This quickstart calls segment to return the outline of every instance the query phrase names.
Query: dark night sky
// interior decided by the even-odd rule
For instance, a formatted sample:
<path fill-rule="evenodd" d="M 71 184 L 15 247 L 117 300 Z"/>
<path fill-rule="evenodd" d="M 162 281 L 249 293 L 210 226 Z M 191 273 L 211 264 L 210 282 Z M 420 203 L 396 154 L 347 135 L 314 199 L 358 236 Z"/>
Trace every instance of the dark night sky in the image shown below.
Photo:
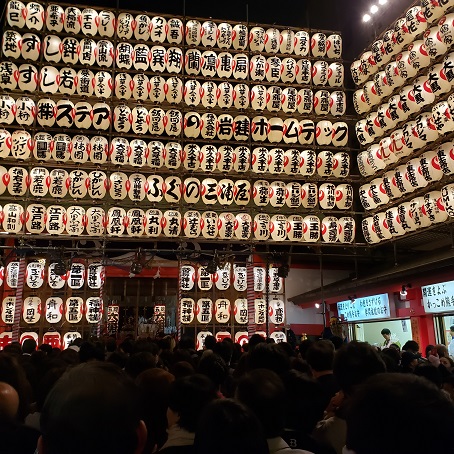
<path fill-rule="evenodd" d="M 173 0 L 162 0 L 158 2 L 138 0 L 86 0 L 86 3 L 95 6 L 117 6 L 122 9 L 155 12 L 154 13 L 183 15 L 185 2 L 186 15 L 207 18 L 241 21 L 249 20 L 250 23 L 259 23 L 285 25 L 296 27 L 342 31 L 344 41 L 344 59 L 351 60 L 356 56 L 371 43 L 375 35 L 383 31 L 414 3 L 414 0 L 388 0 L 388 3 L 376 17 L 374 23 L 364 24 L 361 18 L 374 2 L 378 4 L 378 0 L 231 0 Z"/>

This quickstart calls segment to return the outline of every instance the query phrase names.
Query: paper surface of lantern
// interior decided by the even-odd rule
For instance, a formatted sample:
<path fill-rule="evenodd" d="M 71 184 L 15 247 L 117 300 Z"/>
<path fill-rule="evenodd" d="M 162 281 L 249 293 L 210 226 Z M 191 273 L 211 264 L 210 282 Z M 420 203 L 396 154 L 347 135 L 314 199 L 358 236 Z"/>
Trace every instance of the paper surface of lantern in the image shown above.
<path fill-rule="evenodd" d="M 46 299 L 45 305 L 45 317 L 47 322 L 51 324 L 58 323 L 61 321 L 63 310 L 63 302 L 62 298 L 53 296 Z"/>
<path fill-rule="evenodd" d="M 146 222 L 146 227 L 145 234 L 149 237 L 157 237 L 161 235 L 162 229 L 162 221 L 163 215 L 161 211 L 157 209 L 150 209 L 145 212 Z"/>
<path fill-rule="evenodd" d="M 206 211 L 202 213 L 201 222 L 202 236 L 208 239 L 212 238 L 216 238 L 218 233 L 218 216 L 216 212 L 210 211 Z"/>
<path fill-rule="evenodd" d="M 180 302 L 180 319 L 182 324 L 189 324 L 193 322 L 194 318 L 195 307 L 195 303 L 193 299 L 191 298 L 182 298 Z"/>
<path fill-rule="evenodd" d="M 23 320 L 28 324 L 34 324 L 38 322 L 40 318 L 41 312 L 41 299 L 36 296 L 31 296 L 25 298 L 23 302 L 23 307 L 22 312 Z"/>
<path fill-rule="evenodd" d="M 228 323 L 230 319 L 230 302 L 228 299 L 224 298 L 219 298 L 215 301 L 214 306 L 214 313 L 215 319 L 217 323 Z"/>
<path fill-rule="evenodd" d="M 197 321 L 200 323 L 210 323 L 213 315 L 213 301 L 208 298 L 198 298 L 196 307 L 195 311 L 197 316 Z"/>
<path fill-rule="evenodd" d="M 83 316 L 83 307 L 84 303 L 82 297 L 71 297 L 67 299 L 65 305 L 65 317 L 67 322 L 72 323 L 78 323 L 82 320 Z"/>

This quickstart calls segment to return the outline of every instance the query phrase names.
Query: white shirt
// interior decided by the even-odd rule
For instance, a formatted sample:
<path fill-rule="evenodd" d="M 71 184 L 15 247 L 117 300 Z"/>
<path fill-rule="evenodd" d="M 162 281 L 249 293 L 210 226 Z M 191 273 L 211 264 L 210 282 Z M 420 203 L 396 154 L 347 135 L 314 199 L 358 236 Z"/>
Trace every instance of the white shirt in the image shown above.
<path fill-rule="evenodd" d="M 454 337 L 453 337 L 448 346 L 448 351 L 449 355 L 454 357 Z"/>

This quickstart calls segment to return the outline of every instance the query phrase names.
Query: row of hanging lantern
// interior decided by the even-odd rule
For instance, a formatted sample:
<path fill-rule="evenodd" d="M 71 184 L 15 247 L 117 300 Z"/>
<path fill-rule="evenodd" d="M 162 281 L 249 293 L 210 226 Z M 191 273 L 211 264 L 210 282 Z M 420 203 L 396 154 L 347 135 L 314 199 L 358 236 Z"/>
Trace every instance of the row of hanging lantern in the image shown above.
<path fill-rule="evenodd" d="M 410 83 L 402 87 L 403 84 L 396 84 L 394 89 L 400 89 L 398 93 L 389 98 L 385 103 L 380 104 L 382 99 L 390 95 L 394 90 L 387 84 L 382 84 L 383 80 L 389 81 L 389 77 L 385 76 L 382 79 L 382 74 L 377 74 L 374 80 L 366 83 L 363 89 L 357 90 L 353 96 L 353 103 L 358 113 L 363 115 L 373 107 L 379 104 L 377 111 L 382 113 L 381 117 L 386 114 L 384 120 L 385 130 L 391 129 L 398 123 L 404 120 L 413 114 L 420 111 L 424 106 L 433 102 L 434 98 L 442 95 L 451 91 L 454 83 L 454 53 L 451 52 L 445 56 L 442 62 L 432 66 L 425 71 L 422 71 L 417 78 Z M 419 72 L 409 73 L 406 69 L 407 65 L 402 64 L 403 70 L 400 74 L 401 80 L 404 81 L 414 77 Z M 404 108 L 399 109 L 399 104 L 405 104 Z"/>
<path fill-rule="evenodd" d="M 233 204 L 240 206 L 251 205 L 251 200 L 257 206 L 271 206 L 277 208 L 287 207 L 296 209 L 302 206 L 306 208 L 315 208 L 319 201 L 321 209 L 333 209 L 336 202 L 338 209 L 351 209 L 353 202 L 353 191 L 350 184 L 342 184 L 324 183 L 320 185 L 320 191 L 325 190 L 334 197 L 323 198 L 323 192 L 313 199 L 309 194 L 317 193 L 317 184 L 310 182 L 257 180 L 224 178 L 220 179 L 209 177 L 202 179 L 191 177 L 183 179 L 175 175 L 163 176 L 157 174 L 145 175 L 138 173 L 127 174 L 123 172 L 116 171 L 109 174 L 103 171 L 95 170 L 89 173 L 78 168 L 69 172 L 60 168 L 50 170 L 44 167 L 35 167 L 30 170 L 20 167 L 6 168 L 0 165 L 0 195 L 7 194 L 16 197 L 30 196 L 39 198 L 48 196 L 57 199 L 70 198 L 76 200 L 82 199 L 101 200 L 105 198 L 116 200 L 128 199 L 137 203 L 147 200 L 151 204 L 163 202 L 173 204 L 182 201 L 188 204 L 196 204 L 201 202 L 205 205 L 219 204 L 225 206 Z M 323 170 L 328 164 L 326 160 L 317 170 Z M 313 157 L 315 166 L 315 153 Z"/>
<path fill-rule="evenodd" d="M 369 183 L 362 185 L 359 189 L 359 197 L 363 207 L 367 210 L 371 210 L 376 208 L 381 205 L 386 205 L 392 200 L 401 197 L 442 179 L 443 176 L 452 174 L 454 170 L 454 160 L 450 153 L 453 148 L 452 141 L 441 146 L 437 151 L 428 151 L 419 157 L 411 159 L 407 163 L 400 165 L 395 169 L 384 173 L 383 177 L 375 178 Z"/>
<path fill-rule="evenodd" d="M 39 260 L 29 262 L 26 267 L 24 281 L 25 285 L 24 289 L 29 289 L 36 290 L 46 286 L 46 280 L 49 288 L 56 290 L 61 290 L 67 285 L 69 289 L 76 290 L 84 289 L 86 283 L 87 289 L 94 290 L 98 290 L 104 285 L 105 275 L 105 269 L 101 262 L 91 262 L 87 264 L 82 261 L 73 261 L 67 271 L 62 274 L 56 274 L 58 266 L 58 262 L 51 262 L 47 268 L 44 259 L 37 259 Z M 10 261 L 6 267 L 6 274 L 5 267 L 0 267 L 0 287 L 5 282 L 10 289 L 17 289 L 19 285 L 19 273 L 20 265 L 19 261 Z"/>
<path fill-rule="evenodd" d="M 39 296 L 28 296 L 23 300 L 22 318 L 25 323 L 30 324 L 35 324 L 39 322 L 41 318 L 42 313 L 45 317 L 46 321 L 51 324 L 57 323 L 61 323 L 64 314 L 64 319 L 69 323 L 80 323 L 85 315 L 86 321 L 91 324 L 99 323 L 102 317 L 103 311 L 103 300 L 99 297 L 89 297 L 84 301 L 83 297 L 73 296 L 67 298 L 64 304 L 62 297 L 53 296 L 48 298 L 43 302 Z M 15 320 L 15 316 L 16 296 L 5 296 L 2 302 L 1 321 L 8 325 L 14 324 Z"/>
<path fill-rule="evenodd" d="M 31 331 L 25 331 L 21 333 L 19 340 L 21 344 L 27 339 L 34 339 L 37 345 L 44 344 L 48 344 L 55 348 L 67 349 L 74 340 L 82 337 L 80 332 L 74 331 L 69 331 L 64 334 L 53 329 L 43 333 L 42 338 L 37 332 Z M 5 331 L 0 334 L 0 348 L 3 348 L 12 342 L 12 331 Z"/>
<path fill-rule="evenodd" d="M 104 40 L 96 41 L 90 38 L 79 40 L 73 37 L 66 37 L 62 39 L 56 35 L 47 35 L 42 42 L 38 35 L 30 34 L 21 34 L 12 30 L 6 30 L 3 37 L 2 52 L 4 58 L 28 61 L 22 65 L 22 69 L 33 67 L 30 62 L 37 62 L 43 59 L 43 63 L 90 66 L 108 69 L 113 68 L 117 71 L 128 70 L 157 73 L 181 74 L 211 78 L 246 80 L 257 82 L 264 81 L 273 82 L 339 86 L 343 86 L 344 74 L 343 63 L 323 60 L 296 59 L 291 57 L 280 58 L 276 56 L 267 57 L 261 54 L 250 57 L 244 53 L 217 52 L 210 50 L 189 49 L 185 50 L 177 47 L 151 46 L 144 44 L 119 43 L 115 46 L 111 41 Z"/>
<path fill-rule="evenodd" d="M 454 216 L 454 185 L 450 184 L 438 191 L 432 191 L 427 193 L 423 196 L 417 197 L 410 201 L 401 203 L 400 205 L 391 207 L 384 212 L 379 212 L 371 216 L 365 218 L 362 222 L 362 229 L 364 237 L 368 243 L 373 244 L 396 237 L 401 236 L 408 232 L 412 232 L 418 229 L 445 222 L 450 217 Z"/>
<path fill-rule="evenodd" d="M 230 262 L 226 262 L 223 266 L 219 265 L 215 273 L 209 273 L 206 266 L 181 265 L 180 270 L 180 288 L 184 292 L 208 291 L 214 289 L 221 291 L 225 291 L 232 287 L 236 292 L 244 292 L 248 289 L 247 282 L 247 270 L 245 266 L 233 264 L 233 271 Z M 275 266 L 270 266 L 268 270 L 268 291 L 271 293 L 282 293 L 283 289 L 283 278 L 279 276 L 278 268 Z M 266 268 L 254 265 L 253 272 L 253 284 L 254 292 L 264 292 L 266 289 Z"/>
<path fill-rule="evenodd" d="M 192 298 L 182 298 L 180 304 L 181 324 L 190 324 L 196 322 L 200 324 L 216 323 L 223 324 L 231 323 L 242 324 L 248 323 L 248 318 L 247 299 L 243 298 L 239 298 L 232 302 L 226 298 L 219 298 L 214 301 L 209 298 L 200 298 L 196 301 Z M 255 312 L 255 324 L 260 325 L 266 323 L 267 319 L 271 323 L 279 325 L 285 322 L 285 303 L 281 300 L 275 299 L 271 299 L 267 305 L 266 300 L 258 298 L 254 300 Z"/>
<path fill-rule="evenodd" d="M 46 9 L 40 2 L 30 2 L 25 5 L 21 1 L 13 0 L 8 2 L 6 13 L 6 21 L 9 26 L 15 28 L 73 34 L 83 34 L 87 36 L 116 37 L 121 40 L 134 39 L 140 41 L 148 41 L 181 45 L 212 47 L 223 49 L 249 50 L 253 52 L 261 52 L 291 54 L 306 56 L 311 52 L 314 57 L 340 58 L 342 53 L 342 38 L 337 33 L 327 36 L 323 33 L 313 33 L 312 38 L 306 30 L 295 31 L 288 29 L 281 30 L 273 27 L 267 29 L 257 26 L 250 28 L 241 23 L 233 25 L 226 22 L 217 23 L 211 20 L 201 22 L 196 19 L 188 19 L 184 25 L 182 19 L 140 14 L 134 16 L 128 12 L 121 12 L 117 17 L 113 11 L 106 10 L 98 11 L 92 8 L 79 9 L 73 5 L 65 8 L 56 4 L 48 5 Z"/>
<path fill-rule="evenodd" d="M 79 236 L 85 234 L 92 236 L 108 235 L 114 237 L 128 236 L 133 237 L 177 237 L 218 239 L 291 241 L 298 242 L 319 242 L 321 237 L 325 242 L 333 243 L 337 242 L 350 243 L 355 239 L 355 220 L 349 216 L 339 219 L 330 215 L 320 220 L 318 216 L 310 215 L 304 217 L 298 214 L 288 216 L 280 214 L 271 216 L 262 212 L 253 217 L 247 213 L 216 212 L 212 211 L 201 212 L 192 210 L 184 213 L 174 209 L 163 211 L 156 209 L 143 210 L 139 208 L 132 208 L 127 211 L 121 207 L 111 207 L 106 213 L 101 207 L 91 207 L 87 208 L 80 206 L 65 207 L 58 205 L 45 206 L 40 204 L 29 204 L 26 208 L 16 203 L 9 203 L 4 206 L 0 214 L 4 233 L 16 234 L 24 231 L 34 234 L 65 235 Z M 320 188 L 320 193 L 327 190 L 336 192 L 333 184 L 331 188 Z"/>
<path fill-rule="evenodd" d="M 434 105 L 432 113 L 428 112 L 421 114 L 413 121 L 407 122 L 402 129 L 395 130 L 391 135 L 380 140 L 379 144 L 370 145 L 367 150 L 359 153 L 357 158 L 360 171 L 364 176 L 369 176 L 374 174 L 377 170 L 381 170 L 403 158 L 409 156 L 447 134 L 451 133 L 454 125 L 454 121 L 451 116 L 450 102 L 444 101 Z M 451 156 L 447 156 L 446 160 L 451 160 Z"/>
<path fill-rule="evenodd" d="M 15 99 L 8 95 L 0 95 L 0 125 L 10 125 L 31 126 L 35 124 L 46 127 L 89 129 L 108 131 L 112 125 L 115 132 L 128 133 L 139 135 L 148 135 L 177 137 L 183 135 L 189 138 L 247 141 L 251 139 L 257 141 L 309 144 L 315 140 L 315 123 L 309 119 L 270 117 L 258 115 L 251 118 L 245 115 L 233 116 L 227 113 L 217 115 L 212 112 L 199 113 L 195 112 L 183 112 L 176 109 L 163 110 L 157 107 L 149 109 L 142 105 L 137 105 L 131 109 L 127 104 L 120 104 L 112 108 L 107 102 L 98 102 L 93 105 L 86 101 L 74 102 L 68 99 L 63 99 L 56 102 L 51 99 L 41 98 L 36 105 L 32 98 L 24 96 Z M 315 110 L 321 115 L 331 114 L 336 116 L 345 114 L 345 93 L 337 91 L 332 93 L 323 90 L 316 93 L 314 99 Z M 348 135 L 344 135 L 343 143 L 348 139 Z M 323 123 L 325 127 L 330 123 Z"/>
<path fill-rule="evenodd" d="M 113 96 L 121 100 L 150 101 L 154 103 L 185 104 L 189 106 L 202 106 L 206 108 L 219 108 L 226 109 L 235 108 L 241 110 L 251 108 L 255 110 L 282 111 L 286 113 L 298 112 L 302 114 L 312 112 L 314 101 L 313 91 L 309 88 L 303 88 L 256 85 L 251 87 L 245 83 L 235 84 L 225 81 L 217 84 L 211 80 L 200 83 L 195 79 L 183 80 L 175 76 L 165 79 L 161 76 L 148 76 L 141 73 L 132 76 L 126 73 L 116 73 L 114 80 L 110 72 L 104 71 L 93 72 L 88 69 L 77 70 L 68 67 L 58 68 L 51 66 L 44 66 L 39 70 L 30 64 L 18 65 L 9 61 L 1 61 L 0 66 L 0 88 L 12 91 L 17 89 L 34 94 L 38 88 L 44 93 L 49 94 L 76 95 L 109 99 Z"/>
<path fill-rule="evenodd" d="M 441 17 L 449 11 L 454 4 L 452 0 L 437 1 L 423 0 L 421 6 L 414 6 L 407 10 L 406 14 L 395 22 L 394 28 L 386 31 L 381 38 L 375 41 L 368 50 L 363 53 L 360 58 L 352 63 L 351 69 L 354 82 L 358 85 L 362 84 L 378 71 L 386 66 L 386 74 L 390 76 L 391 80 L 396 76 L 401 76 L 399 72 L 402 64 L 408 65 L 410 73 L 430 64 L 430 60 L 436 58 L 446 52 L 447 48 L 453 44 L 453 15 L 449 13 L 446 17 Z M 439 23 L 429 28 L 432 23 L 439 19 Z M 402 54 L 398 54 L 409 44 L 410 45 Z M 397 57 L 395 61 L 388 63 L 393 57 Z"/>
<path fill-rule="evenodd" d="M 428 73 L 414 80 L 412 84 L 404 86 L 398 94 L 391 97 L 388 101 L 380 106 L 377 111 L 372 111 L 364 119 L 357 121 L 356 130 L 358 139 L 362 145 L 368 144 L 377 140 L 388 131 L 400 126 L 412 115 L 434 104 L 437 98 L 450 92 L 454 86 L 454 53 L 450 53 L 445 57 L 443 62 L 430 68 Z M 454 96 L 451 95 L 449 99 L 436 104 L 432 107 L 433 114 L 436 119 L 436 125 L 441 134 L 452 131 L 452 126 L 448 122 L 452 122 L 450 109 L 454 103 Z"/>
<path fill-rule="evenodd" d="M 57 134 L 53 136 L 46 132 L 38 132 L 33 136 L 25 130 L 16 130 L 11 133 L 6 130 L 0 130 L 0 158 L 5 159 L 9 158 L 26 161 L 32 158 L 40 162 L 54 161 L 64 163 L 72 162 L 79 164 L 90 162 L 97 165 L 111 163 L 117 166 L 148 167 L 155 169 L 164 169 L 174 170 L 182 168 L 189 171 L 216 172 L 232 172 L 243 173 L 249 171 L 259 174 L 265 173 L 294 175 L 299 174 L 307 176 L 317 175 L 325 177 L 334 176 L 342 179 L 349 175 L 350 165 L 349 153 L 344 152 L 334 153 L 328 150 L 317 153 L 311 149 L 306 150 L 259 147 L 251 149 L 244 145 L 233 147 L 229 145 L 216 146 L 212 144 L 185 143 L 184 147 L 178 142 L 145 141 L 141 139 L 134 139 L 130 141 L 124 137 L 114 137 L 109 144 L 107 138 L 100 136 L 87 137 L 79 134 L 72 137 L 66 134 Z M 316 129 L 316 145 L 331 145 L 338 146 L 346 141 L 347 125 L 340 122 L 333 125 L 329 121 L 318 122 Z"/>

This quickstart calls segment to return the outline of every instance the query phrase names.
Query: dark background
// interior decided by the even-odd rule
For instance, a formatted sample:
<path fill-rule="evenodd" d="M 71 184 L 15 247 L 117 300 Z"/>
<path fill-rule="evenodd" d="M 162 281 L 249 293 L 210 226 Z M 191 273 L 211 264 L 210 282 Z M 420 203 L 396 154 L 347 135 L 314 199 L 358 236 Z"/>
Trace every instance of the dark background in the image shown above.
<path fill-rule="evenodd" d="M 388 0 L 387 5 L 381 6 L 379 11 L 369 23 L 364 23 L 362 19 L 363 15 L 368 12 L 372 4 L 378 4 L 378 0 L 246 0 L 165 0 L 158 2 L 134 0 L 90 0 L 85 3 L 95 6 L 105 6 L 127 10 L 147 11 L 154 13 L 195 16 L 195 17 L 248 22 L 252 25 L 256 23 L 316 29 L 341 31 L 343 38 L 345 60 L 352 60 L 380 34 L 385 30 L 413 4 L 415 0 Z"/>

